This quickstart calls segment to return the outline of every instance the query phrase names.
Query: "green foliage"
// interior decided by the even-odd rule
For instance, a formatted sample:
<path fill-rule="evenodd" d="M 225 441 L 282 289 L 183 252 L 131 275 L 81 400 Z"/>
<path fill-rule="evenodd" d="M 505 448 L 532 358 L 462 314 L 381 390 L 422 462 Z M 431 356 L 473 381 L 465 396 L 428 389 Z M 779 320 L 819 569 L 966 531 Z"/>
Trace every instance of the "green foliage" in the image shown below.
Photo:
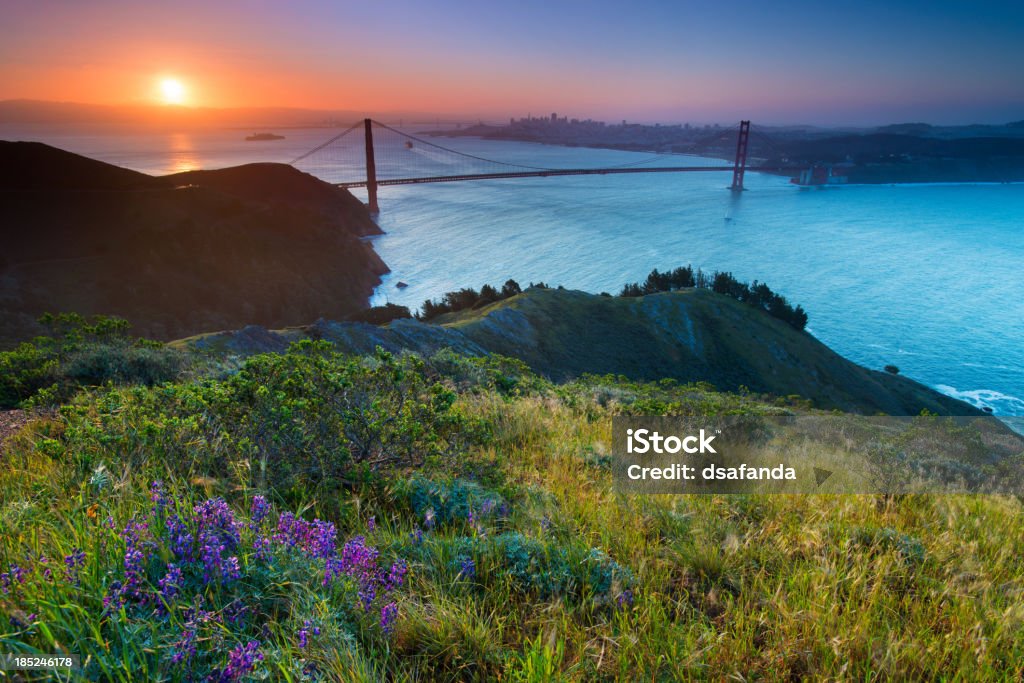
<path fill-rule="evenodd" d="M 783 321 L 798 330 L 805 329 L 808 318 L 801 306 L 792 307 L 784 297 L 772 291 L 767 284 L 755 281 L 749 285 L 739 281 L 729 272 L 715 272 L 708 274 L 700 270 L 694 272 L 690 265 L 663 273 L 654 268 L 642 285 L 635 283 L 627 283 L 619 295 L 623 297 L 635 297 L 693 287 L 708 289 L 755 307 Z"/>
<path fill-rule="evenodd" d="M 424 363 L 414 356 L 397 357 L 380 349 L 374 357 L 356 358 L 336 353 L 329 343 L 305 341 L 293 345 L 287 353 L 258 355 L 247 359 L 238 372 L 222 380 L 209 380 L 154 388 L 111 389 L 85 397 L 63 409 L 65 450 L 76 453 L 81 467 L 89 468 L 102 461 L 158 474 L 169 470 L 183 477 L 205 476 L 231 481 L 243 486 L 298 491 L 327 482 L 341 483 L 364 473 L 388 468 L 439 465 L 479 434 L 454 405 L 457 394 L 442 383 L 429 378 Z M 93 427 L 97 415 L 104 425 L 98 430 Z"/>
<path fill-rule="evenodd" d="M 426 300 L 422 307 L 421 319 L 428 321 L 446 313 L 475 308 L 480 308 L 495 302 L 506 299 L 521 293 L 522 289 L 515 280 L 509 279 L 500 290 L 490 285 L 484 285 L 479 292 L 471 288 L 465 288 L 455 291 L 445 293 L 440 300 Z"/>
<path fill-rule="evenodd" d="M 0 408 L 11 408 L 23 405 L 54 405 L 67 400 L 82 386 L 98 386 L 108 383 L 153 385 L 175 379 L 183 370 L 186 363 L 182 354 L 154 341 L 133 338 L 128 334 L 129 324 L 123 319 L 97 316 L 89 320 L 77 314 L 47 315 L 39 320 L 48 328 L 49 334 L 21 344 L 13 350 L 0 353 Z"/>
<path fill-rule="evenodd" d="M 501 495 L 484 489 L 480 484 L 462 479 L 443 481 L 430 480 L 420 476 L 415 476 L 398 484 L 397 497 L 401 504 L 407 505 L 415 519 L 423 520 L 425 526 L 432 528 L 451 525 L 458 522 L 464 525 L 472 521 L 485 520 L 508 514 L 508 505 Z"/>
<path fill-rule="evenodd" d="M 89 658 L 92 680 L 187 680 L 185 669 L 167 665 L 187 629 L 194 629 L 201 651 L 192 663 L 196 681 L 225 666 L 229 650 L 259 639 L 255 680 L 485 680 L 540 681 L 724 680 L 738 676 L 768 680 L 1019 680 L 1024 673 L 1024 614 L 1019 599 L 1024 553 L 1020 500 L 1002 496 L 633 496 L 615 491 L 610 453 L 611 417 L 619 414 L 710 415 L 801 414 L 809 409 L 797 396 L 768 400 L 752 392 L 724 393 L 705 383 L 635 382 L 616 376 L 588 376 L 554 387 L 508 359 L 415 358 L 379 353 L 365 359 L 338 355 L 326 344 L 306 342 L 285 353 L 253 357 L 230 376 L 82 392 L 54 418 L 39 419 L 6 444 L 0 463 L 0 585 L 12 581 L 12 564 L 33 571 L 0 599 L 0 651 L 51 652 L 66 648 Z M 224 583 L 207 581 L 195 557 L 183 568 L 182 591 L 212 618 L 197 623 L 183 598 L 161 615 L 153 603 L 131 602 L 122 613 L 104 610 L 104 597 L 127 579 L 125 525 L 148 521 L 144 590 L 152 595 L 167 572 L 166 513 L 174 509 L 195 533 L 194 507 L 217 493 L 233 502 L 239 525 L 239 579 Z M 370 564 L 383 570 L 400 557 L 409 569 L 400 590 L 388 594 L 398 609 L 390 635 L 383 633 L 379 594 L 366 611 L 351 576 L 324 586 L 325 565 L 272 539 L 277 528 L 242 514 L 255 486 L 302 518 L 327 520 L 359 548 L 379 549 Z M 879 457 L 924 454 L 981 468 L 999 431 L 979 438 L 954 421 L 926 414 L 910 428 L 878 436 Z M 165 516 L 153 513 L 147 489 L 155 473 L 172 481 Z M 63 579 L 63 558 L 79 547 L 86 553 L 78 584 Z M 274 543 L 269 562 L 259 558 L 258 534 Z M 831 452 L 824 434 L 800 447 Z M 488 478 L 474 475 L 476 461 L 496 463 Z M 1017 476 L 1021 455 L 1010 463 L 1005 476 Z M 244 621 L 234 621 L 238 603 L 249 607 Z"/>
<path fill-rule="evenodd" d="M 355 322 L 363 322 L 375 325 L 383 325 L 397 319 L 405 319 L 413 317 L 407 306 L 404 306 L 388 303 L 382 306 L 376 306 L 353 314 L 348 316 L 347 320 Z"/>
<path fill-rule="evenodd" d="M 481 357 L 473 357 L 459 354 L 449 349 L 445 349 L 429 357 L 428 364 L 442 375 L 452 380 L 461 391 L 480 391 L 493 390 L 504 396 L 542 395 L 551 390 L 551 383 L 538 375 L 524 362 L 518 359 L 497 354 Z"/>

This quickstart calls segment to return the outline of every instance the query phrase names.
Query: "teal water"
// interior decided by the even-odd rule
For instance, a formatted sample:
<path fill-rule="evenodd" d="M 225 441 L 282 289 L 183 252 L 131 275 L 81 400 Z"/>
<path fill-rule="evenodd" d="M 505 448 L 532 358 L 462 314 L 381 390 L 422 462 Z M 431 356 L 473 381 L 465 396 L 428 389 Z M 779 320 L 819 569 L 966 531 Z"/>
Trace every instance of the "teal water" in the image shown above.
<path fill-rule="evenodd" d="M 809 331 L 850 360 L 878 369 L 893 363 L 907 376 L 1002 415 L 1024 414 L 1024 185 L 938 185 L 856 186 L 811 190 L 794 187 L 784 178 L 748 173 L 747 191 L 737 196 L 725 189 L 730 177 L 719 172 L 516 179 L 381 188 L 379 225 L 387 232 L 373 243 L 391 270 L 374 298 L 415 307 L 444 291 L 514 278 L 524 285 L 535 280 L 593 292 L 617 292 L 626 281 L 642 280 L 651 269 L 689 264 L 711 270 L 729 270 L 742 279 L 760 279 L 809 311 Z M 282 131 L 289 139 L 275 143 L 246 143 L 240 130 L 169 136 L 57 135 L 38 130 L 0 131 L 0 139 L 33 138 L 151 174 L 264 160 L 286 161 L 331 135 L 323 130 Z M 644 154 L 465 139 L 439 141 L 480 156 L 549 167 L 582 167 L 622 164 L 649 156 Z"/>

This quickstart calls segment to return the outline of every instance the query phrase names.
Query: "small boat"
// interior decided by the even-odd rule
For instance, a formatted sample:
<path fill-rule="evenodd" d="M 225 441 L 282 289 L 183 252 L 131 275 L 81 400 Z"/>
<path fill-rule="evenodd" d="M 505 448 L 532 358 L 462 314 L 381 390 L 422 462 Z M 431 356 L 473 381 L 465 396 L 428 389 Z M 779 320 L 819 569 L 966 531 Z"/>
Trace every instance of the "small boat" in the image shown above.
<path fill-rule="evenodd" d="M 407 140 L 405 143 L 405 148 L 407 149 L 411 149 L 413 148 L 413 144 L 412 141 Z"/>
<path fill-rule="evenodd" d="M 399 281 L 395 286 L 399 289 L 404 289 L 408 287 L 409 285 L 403 281 Z"/>
<path fill-rule="evenodd" d="M 270 133 L 256 133 L 246 137 L 245 140 L 248 141 L 267 141 L 285 139 L 285 137 L 283 136 Z"/>

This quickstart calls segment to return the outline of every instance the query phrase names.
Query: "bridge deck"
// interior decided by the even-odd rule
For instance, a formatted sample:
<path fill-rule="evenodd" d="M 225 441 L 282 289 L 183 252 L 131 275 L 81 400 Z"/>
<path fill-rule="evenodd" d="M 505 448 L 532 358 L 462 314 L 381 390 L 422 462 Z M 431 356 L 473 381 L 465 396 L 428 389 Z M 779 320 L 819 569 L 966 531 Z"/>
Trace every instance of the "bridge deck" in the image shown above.
<path fill-rule="evenodd" d="M 734 166 L 677 166 L 673 167 L 578 169 L 558 169 L 538 171 L 505 172 L 493 173 L 419 177 L 415 178 L 379 179 L 375 182 L 379 186 L 416 184 L 494 179 L 587 175 L 605 175 L 635 173 L 713 172 L 733 172 Z M 782 167 L 748 166 L 745 170 L 755 172 L 789 172 L 803 170 L 803 167 Z M 347 189 L 367 186 L 367 181 L 335 183 L 336 186 Z"/>

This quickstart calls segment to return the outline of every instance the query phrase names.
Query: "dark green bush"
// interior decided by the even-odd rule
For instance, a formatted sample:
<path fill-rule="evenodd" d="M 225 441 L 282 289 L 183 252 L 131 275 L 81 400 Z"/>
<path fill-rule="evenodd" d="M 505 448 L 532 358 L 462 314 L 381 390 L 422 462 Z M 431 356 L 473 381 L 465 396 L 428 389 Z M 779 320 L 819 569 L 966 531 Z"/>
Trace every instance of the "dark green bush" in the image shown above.
<path fill-rule="evenodd" d="M 82 467 L 92 467 L 101 462 L 125 463 L 156 473 L 169 471 L 185 477 L 215 477 L 241 486 L 274 487 L 282 491 L 301 490 L 327 482 L 346 482 L 356 475 L 396 467 L 416 467 L 444 462 L 479 434 L 453 405 L 457 394 L 441 382 L 431 379 L 423 362 L 414 356 L 397 357 L 380 350 L 373 357 L 359 358 L 337 354 L 329 343 L 305 341 L 293 345 L 287 353 L 257 355 L 248 359 L 237 373 L 221 381 L 211 379 L 152 388 L 111 389 L 84 397 L 63 409 L 66 451 L 75 453 Z"/>
<path fill-rule="evenodd" d="M 67 401 L 81 386 L 96 386 L 108 383 L 152 385 L 172 380 L 180 375 L 185 365 L 184 355 L 158 342 L 134 338 L 128 334 L 129 324 L 122 319 L 97 316 L 89 320 L 77 314 L 48 315 L 39 320 L 48 328 L 48 334 L 21 344 L 13 350 L 0 353 L 0 408 L 11 408 L 30 403 L 48 405 Z"/>

